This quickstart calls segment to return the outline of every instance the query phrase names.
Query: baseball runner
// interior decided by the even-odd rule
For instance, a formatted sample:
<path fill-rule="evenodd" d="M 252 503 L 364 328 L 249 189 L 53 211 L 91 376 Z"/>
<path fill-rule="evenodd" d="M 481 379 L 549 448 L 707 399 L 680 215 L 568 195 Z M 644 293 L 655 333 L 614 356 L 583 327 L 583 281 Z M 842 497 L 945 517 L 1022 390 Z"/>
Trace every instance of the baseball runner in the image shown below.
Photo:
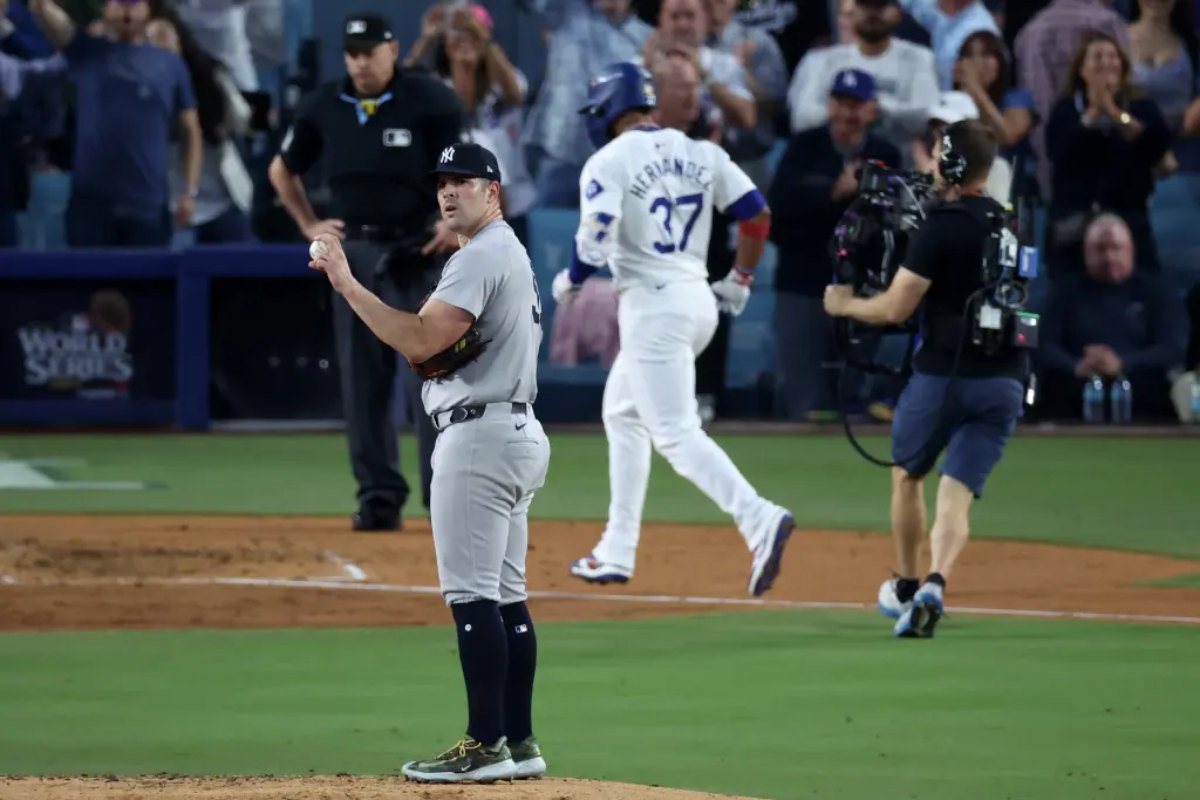
<path fill-rule="evenodd" d="M 441 589 L 455 621 L 468 703 L 466 738 L 436 757 L 404 764 L 402 771 L 410 779 L 425 782 L 486 782 L 543 775 L 547 769 L 532 731 L 531 712 L 537 648 L 533 624 L 526 604 L 525 569 L 528 538 L 527 515 L 534 494 L 544 483 L 549 463 L 550 445 L 532 407 L 537 393 L 536 359 L 542 337 L 540 300 L 528 256 L 500 211 L 500 171 L 495 155 L 478 144 L 454 144 L 443 149 L 435 171 L 441 216 L 463 245 L 445 265 L 440 281 L 416 315 L 392 309 L 360 285 L 351 272 L 337 237 L 322 234 L 314 245 L 312 267 L 325 272 L 333 286 L 378 337 L 402 353 L 425 380 L 422 395 L 424 407 L 439 433 L 432 457 L 431 521 Z"/>
<path fill-rule="evenodd" d="M 702 431 L 695 394 L 695 358 L 710 344 L 721 310 L 736 316 L 744 310 L 769 228 L 769 212 L 762 194 L 719 146 L 655 125 L 651 113 L 657 102 L 649 72 L 629 62 L 610 65 L 591 82 L 585 114 L 588 133 L 598 150 L 587 162 L 581 176 L 581 218 L 572 265 L 555 276 L 552 293 L 558 303 L 570 302 L 587 276 L 604 265 L 610 266 L 619 296 L 620 352 L 606 381 L 602 415 L 609 447 L 610 505 L 606 529 L 593 552 L 570 565 L 571 574 L 591 583 L 627 582 L 633 575 L 653 445 L 675 469 L 733 517 L 753 557 L 748 591 L 757 597 L 769 589 L 778 574 L 783 551 L 795 525 L 789 511 L 759 496 L 722 449 Z M 735 267 L 724 279 L 708 285 L 705 260 L 714 208 L 741 220 Z"/>

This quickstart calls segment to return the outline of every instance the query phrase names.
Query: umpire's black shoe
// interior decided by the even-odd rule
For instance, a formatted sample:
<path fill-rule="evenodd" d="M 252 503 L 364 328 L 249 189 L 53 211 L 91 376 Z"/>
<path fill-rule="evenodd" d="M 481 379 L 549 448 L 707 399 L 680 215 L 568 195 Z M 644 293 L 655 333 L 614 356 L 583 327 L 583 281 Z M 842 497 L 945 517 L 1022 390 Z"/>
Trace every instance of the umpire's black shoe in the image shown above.
<path fill-rule="evenodd" d="M 394 532 L 403 529 L 399 511 L 394 508 L 367 503 L 360 506 L 357 512 L 353 515 L 352 522 L 353 530 L 359 532 Z"/>

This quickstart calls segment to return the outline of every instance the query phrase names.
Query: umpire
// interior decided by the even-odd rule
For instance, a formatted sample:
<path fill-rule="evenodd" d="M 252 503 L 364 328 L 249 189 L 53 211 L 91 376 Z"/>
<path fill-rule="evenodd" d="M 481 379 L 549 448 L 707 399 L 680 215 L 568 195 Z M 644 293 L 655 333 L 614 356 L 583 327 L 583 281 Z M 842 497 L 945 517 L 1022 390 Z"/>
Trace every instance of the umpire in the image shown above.
<path fill-rule="evenodd" d="M 388 21 L 380 15 L 364 13 L 348 17 L 344 29 L 344 58 L 348 76 L 325 83 L 304 99 L 268 173 L 281 202 L 308 241 L 327 233 L 345 240 L 344 248 L 356 279 L 392 307 L 415 312 L 437 279 L 442 254 L 458 248 L 457 238 L 438 217 L 436 199 L 421 179 L 446 145 L 467 139 L 464 112 L 456 94 L 428 73 L 398 68 L 399 47 Z M 333 320 L 351 462 L 358 489 L 353 528 L 360 531 L 396 531 L 410 489 L 399 471 L 397 432 L 391 415 L 398 353 L 377 339 L 336 292 L 333 297 Z M 416 422 L 423 504 L 430 505 L 431 459 L 436 434 L 421 407 L 421 378 L 404 369 L 404 391 Z M 316 217 L 300 178 L 322 157 L 332 197 L 330 220 Z"/>

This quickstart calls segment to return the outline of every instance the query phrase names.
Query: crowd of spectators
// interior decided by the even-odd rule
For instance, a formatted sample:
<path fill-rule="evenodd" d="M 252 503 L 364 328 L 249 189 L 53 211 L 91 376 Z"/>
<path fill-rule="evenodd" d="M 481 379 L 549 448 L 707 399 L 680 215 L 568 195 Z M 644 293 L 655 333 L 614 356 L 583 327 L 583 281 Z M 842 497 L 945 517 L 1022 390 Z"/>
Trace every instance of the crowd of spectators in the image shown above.
<path fill-rule="evenodd" d="M 1196 345 L 1188 341 L 1188 280 L 1163 265 L 1152 205 L 1163 181 L 1200 182 L 1200 0 L 518 0 L 504 7 L 540 30 L 547 58 L 542 80 L 534 87 L 494 37 L 496 8 L 488 3 L 438 3 L 424 11 L 417 39 L 405 44 L 404 67 L 432 71 L 457 93 L 475 137 L 495 151 L 505 173 L 505 210 L 523 237 L 528 213 L 539 208 L 576 208 L 580 169 L 593 150 L 578 115 L 589 77 L 614 60 L 644 64 L 658 85 L 660 124 L 720 143 L 769 196 L 773 212 L 775 314 L 779 415 L 800 419 L 829 412 L 836 404 L 830 361 L 831 323 L 822 310 L 819 293 L 831 274 L 827 235 L 855 192 L 855 171 L 867 158 L 903 168 L 931 170 L 931 146 L 942 125 L 978 117 L 995 133 L 1001 149 L 988 191 L 1045 226 L 1038 234 L 1048 279 L 1038 301 L 1046 320 L 1038 361 L 1062 415 L 1078 414 L 1079 386 L 1094 375 L 1133 380 L 1137 406 L 1148 414 L 1187 416 L 1187 403 L 1170 402 L 1195 370 Z M 70 246 L 164 246 L 183 230 L 200 242 L 238 242 L 273 236 L 253 213 L 266 180 L 249 167 L 257 139 L 280 135 L 287 103 L 271 104 L 258 79 L 262 67 L 285 62 L 281 0 L 0 0 L 0 247 L 17 244 L 17 215 L 28 204 L 32 175 L 69 172 L 72 186 L 64 229 Z M 698 393 L 706 414 L 719 413 L 728 324 L 726 320 L 698 372 Z M 596 348 L 561 334 L 556 349 L 566 359 L 611 360 L 614 342 L 606 326 Z M 717 215 L 709 257 L 713 276 L 727 272 L 734 239 L 729 220 Z M 593 288 L 598 309 L 613 306 L 600 285 Z"/>

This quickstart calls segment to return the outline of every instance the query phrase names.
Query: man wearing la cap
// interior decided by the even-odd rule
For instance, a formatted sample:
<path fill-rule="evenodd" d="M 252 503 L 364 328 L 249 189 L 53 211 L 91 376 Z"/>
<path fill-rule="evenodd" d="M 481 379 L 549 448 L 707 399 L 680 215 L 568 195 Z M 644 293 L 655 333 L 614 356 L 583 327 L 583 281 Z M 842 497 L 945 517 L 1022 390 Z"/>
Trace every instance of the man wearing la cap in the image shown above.
<path fill-rule="evenodd" d="M 423 407 L 439 434 L 433 458 L 431 521 L 441 591 L 453 614 L 468 702 L 467 735 L 453 747 L 429 760 L 406 762 L 401 772 L 411 780 L 440 783 L 480 782 L 542 776 L 547 770 L 532 729 L 532 699 L 537 650 L 534 628 L 526 602 L 525 574 L 529 508 L 535 492 L 544 484 L 549 463 L 550 445 L 532 406 L 537 394 L 537 356 L 542 337 L 540 298 L 528 255 L 503 217 L 500 206 L 500 170 L 494 154 L 476 143 L 447 145 L 439 154 L 435 174 L 442 220 L 463 246 L 447 262 L 435 290 L 415 315 L 392 308 L 355 280 L 336 235 L 323 233 L 311 266 L 326 273 L 334 289 L 381 342 L 403 354 L 423 378 Z"/>
<path fill-rule="evenodd" d="M 347 77 L 323 84 L 301 103 L 294 123 L 269 171 L 279 198 L 308 241 L 328 233 L 345 240 L 346 253 L 357 280 L 393 307 L 415 311 L 435 279 L 440 254 L 457 248 L 455 239 L 437 218 L 436 200 L 422 177 L 446 146 L 465 140 L 465 114 L 455 93 L 429 74 L 397 67 L 398 46 L 387 19 L 375 14 L 355 14 L 345 20 L 343 45 Z M 398 469 L 398 450 L 392 400 L 397 368 L 396 353 L 379 342 L 340 297 L 333 297 L 334 328 L 352 468 L 358 486 L 355 531 L 396 531 L 410 489 Z M 417 431 L 423 501 L 429 506 L 430 460 L 436 435 L 420 408 L 420 382 L 405 370 L 404 391 Z M 300 179 L 319 159 L 323 161 L 332 197 L 330 220 L 316 217 Z"/>
<path fill-rule="evenodd" d="M 775 221 L 770 238 L 777 248 L 775 323 L 781 391 L 780 396 L 787 417 L 795 419 L 834 408 L 833 374 L 823 366 L 832 360 L 832 325 L 821 304 L 824 287 L 830 282 L 833 267 L 828 246 L 829 236 L 858 190 L 857 171 L 864 161 L 881 161 L 894 168 L 900 166 L 900 153 L 893 144 L 868 132 L 879 113 L 874 76 L 862 70 L 849 69 L 838 72 L 827 92 L 827 123 L 791 136 L 767 196 Z"/>

